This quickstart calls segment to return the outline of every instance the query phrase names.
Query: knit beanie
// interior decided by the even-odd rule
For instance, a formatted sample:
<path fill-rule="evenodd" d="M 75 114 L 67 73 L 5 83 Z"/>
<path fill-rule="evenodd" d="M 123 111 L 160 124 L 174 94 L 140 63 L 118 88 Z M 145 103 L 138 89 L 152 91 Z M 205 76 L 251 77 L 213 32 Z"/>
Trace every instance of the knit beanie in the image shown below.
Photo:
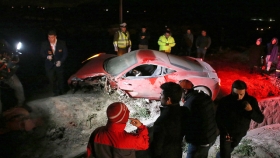
<path fill-rule="evenodd" d="M 128 120 L 129 116 L 129 111 L 127 107 L 124 103 L 120 102 L 117 102 L 110 104 L 107 109 L 107 113 L 108 121 L 112 123 L 121 123 L 125 124 Z"/>

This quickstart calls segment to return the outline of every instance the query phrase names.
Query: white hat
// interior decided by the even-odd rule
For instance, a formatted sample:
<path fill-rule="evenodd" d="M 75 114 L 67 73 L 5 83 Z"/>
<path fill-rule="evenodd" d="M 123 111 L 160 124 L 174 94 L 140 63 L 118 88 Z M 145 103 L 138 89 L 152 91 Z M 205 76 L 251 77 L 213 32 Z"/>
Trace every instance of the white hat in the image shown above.
<path fill-rule="evenodd" d="M 120 27 L 126 27 L 127 24 L 126 23 L 122 23 L 121 22 Z"/>

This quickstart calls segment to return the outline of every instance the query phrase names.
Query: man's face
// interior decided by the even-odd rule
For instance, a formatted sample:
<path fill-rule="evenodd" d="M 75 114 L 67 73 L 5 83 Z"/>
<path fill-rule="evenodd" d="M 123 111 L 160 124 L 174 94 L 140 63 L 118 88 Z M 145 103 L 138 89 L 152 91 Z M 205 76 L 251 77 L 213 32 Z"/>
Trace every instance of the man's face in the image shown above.
<path fill-rule="evenodd" d="M 240 90 L 235 88 L 233 88 L 233 93 L 235 94 L 232 94 L 237 96 L 237 100 L 242 100 L 244 98 L 246 91 L 245 89 Z"/>
<path fill-rule="evenodd" d="M 272 42 L 272 44 L 275 44 L 276 43 L 276 39 L 273 39 Z"/>
<path fill-rule="evenodd" d="M 167 106 L 167 105 L 171 104 L 169 96 L 168 98 L 165 98 L 163 91 L 163 89 L 160 96 L 161 105 L 163 106 Z"/>
<path fill-rule="evenodd" d="M 201 32 L 202 36 L 206 36 L 206 31 L 203 31 Z"/>
<path fill-rule="evenodd" d="M 55 43 L 56 39 L 56 35 L 48 35 L 48 39 L 50 43 Z"/>
<path fill-rule="evenodd" d="M 192 32 L 189 30 L 187 30 L 187 33 L 190 34 Z"/>
<path fill-rule="evenodd" d="M 126 27 L 121 27 L 121 31 L 124 32 L 126 31 Z"/>
<path fill-rule="evenodd" d="M 146 32 L 146 28 L 142 28 L 142 32 Z"/>
<path fill-rule="evenodd" d="M 258 39 L 256 42 L 256 45 L 260 45 L 261 43 Z"/>
<path fill-rule="evenodd" d="M 165 33 L 165 37 L 168 38 L 170 35 L 170 33 Z"/>

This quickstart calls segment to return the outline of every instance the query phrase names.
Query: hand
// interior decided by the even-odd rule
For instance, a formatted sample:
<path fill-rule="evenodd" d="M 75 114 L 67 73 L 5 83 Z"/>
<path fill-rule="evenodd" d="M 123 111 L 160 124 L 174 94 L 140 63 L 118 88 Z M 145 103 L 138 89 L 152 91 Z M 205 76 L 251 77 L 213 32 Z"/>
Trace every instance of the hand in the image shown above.
<path fill-rule="evenodd" d="M 169 46 L 169 43 L 166 43 L 166 46 Z"/>
<path fill-rule="evenodd" d="M 249 102 L 245 101 L 243 103 L 245 104 L 245 108 L 243 108 L 247 111 L 252 111 L 252 107 Z"/>
<path fill-rule="evenodd" d="M 57 61 L 56 63 L 56 67 L 60 67 L 61 65 L 61 61 Z"/>
<path fill-rule="evenodd" d="M 116 46 L 114 49 L 117 53 L 118 49 Z"/>
<path fill-rule="evenodd" d="M 48 55 L 47 58 L 48 60 L 52 60 L 52 55 Z"/>
<path fill-rule="evenodd" d="M 142 124 L 138 119 L 134 118 L 129 118 L 130 122 L 131 120 L 130 124 L 136 127 L 140 127 Z"/>
<path fill-rule="evenodd" d="M 141 36 L 141 39 L 144 39 L 145 37 L 146 36 Z"/>
<path fill-rule="evenodd" d="M 129 47 L 128 50 L 129 53 L 131 51 L 131 47 Z"/>

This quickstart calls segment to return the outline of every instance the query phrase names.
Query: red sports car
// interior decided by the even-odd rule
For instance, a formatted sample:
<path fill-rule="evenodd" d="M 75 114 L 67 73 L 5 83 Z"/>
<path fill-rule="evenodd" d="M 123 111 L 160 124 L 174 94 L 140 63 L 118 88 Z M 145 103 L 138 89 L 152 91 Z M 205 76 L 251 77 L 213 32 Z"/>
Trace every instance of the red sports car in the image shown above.
<path fill-rule="evenodd" d="M 119 90 L 127 94 L 133 98 L 145 98 L 155 100 L 159 100 L 161 90 L 160 85 L 166 82 L 174 82 L 179 83 L 180 80 L 187 79 L 193 82 L 195 88 L 202 91 L 211 96 L 213 100 L 217 97 L 220 88 L 219 84 L 220 80 L 215 71 L 209 64 L 197 58 L 187 57 L 182 57 L 153 50 L 136 50 L 120 56 L 102 53 L 95 55 L 88 59 L 87 63 L 67 80 L 74 93 L 78 87 L 101 86 L 110 91 L 115 90 Z"/>

